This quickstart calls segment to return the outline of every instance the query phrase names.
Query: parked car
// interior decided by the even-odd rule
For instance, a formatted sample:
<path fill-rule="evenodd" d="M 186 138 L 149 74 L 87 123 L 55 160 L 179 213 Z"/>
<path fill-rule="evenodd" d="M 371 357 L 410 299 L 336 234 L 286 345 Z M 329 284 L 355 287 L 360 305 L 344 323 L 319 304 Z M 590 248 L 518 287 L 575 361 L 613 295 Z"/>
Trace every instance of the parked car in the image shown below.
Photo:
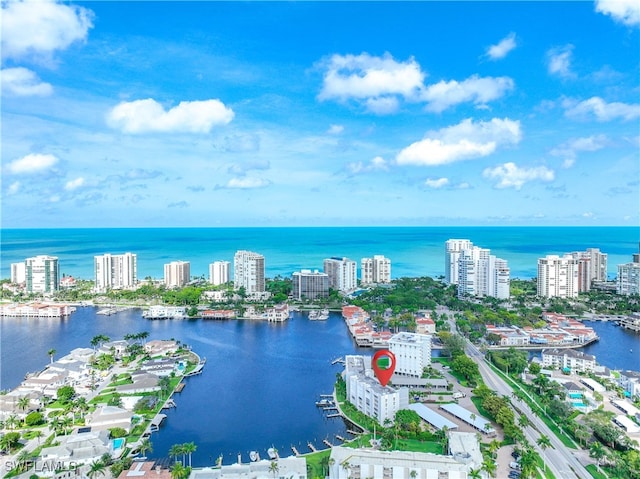
<path fill-rule="evenodd" d="M 511 469 L 520 470 L 521 468 L 520 464 L 517 462 L 510 462 L 509 466 Z"/>

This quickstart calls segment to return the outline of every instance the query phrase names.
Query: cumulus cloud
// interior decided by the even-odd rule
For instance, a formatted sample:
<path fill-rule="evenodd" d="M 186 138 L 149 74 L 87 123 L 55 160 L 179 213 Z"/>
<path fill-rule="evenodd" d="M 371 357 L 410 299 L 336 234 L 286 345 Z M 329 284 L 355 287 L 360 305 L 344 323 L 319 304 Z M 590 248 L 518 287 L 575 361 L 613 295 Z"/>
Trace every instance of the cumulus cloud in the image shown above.
<path fill-rule="evenodd" d="M 489 46 L 486 52 L 486 56 L 491 60 L 495 61 L 506 57 L 508 53 L 517 47 L 515 33 L 512 32 L 506 37 L 501 40 L 498 44 Z"/>
<path fill-rule="evenodd" d="M 93 27 L 93 12 L 83 7 L 63 3 L 51 0 L 11 0 L 2 2 L 2 9 L 1 22 L 2 28 L 1 51 L 4 58 L 18 58 L 32 54 L 50 54 L 57 50 L 62 50 L 69 47 L 73 42 L 86 40 L 89 29 Z"/>
<path fill-rule="evenodd" d="M 438 189 L 442 188 L 448 185 L 449 183 L 449 179 L 444 177 L 436 179 L 427 178 L 424 183 L 428 188 Z"/>
<path fill-rule="evenodd" d="M 260 137 L 256 134 L 235 134 L 233 135 L 225 136 L 221 144 L 213 146 L 219 148 L 226 152 L 254 152 L 260 150 Z"/>
<path fill-rule="evenodd" d="M 76 190 L 85 184 L 85 180 L 83 177 L 79 177 L 72 180 L 67 181 L 64 188 L 68 191 Z"/>
<path fill-rule="evenodd" d="M 366 110 L 378 114 L 386 114 L 393 113 L 399 109 L 401 99 L 408 101 L 415 101 L 423 87 L 424 73 L 417 62 L 412 58 L 404 62 L 397 61 L 388 53 L 381 57 L 372 56 L 366 53 L 359 55 L 334 55 L 321 63 L 325 70 L 322 89 L 318 97 L 319 101 L 334 100 L 343 103 L 353 100 L 363 106 Z"/>
<path fill-rule="evenodd" d="M 253 170 L 268 170 L 270 167 L 270 161 L 265 159 L 255 159 L 257 160 L 252 160 L 241 163 L 237 163 L 232 165 L 228 168 L 228 172 L 235 175 L 245 175 L 248 171 Z"/>
<path fill-rule="evenodd" d="M 554 171 L 543 166 L 530 168 L 520 168 L 514 162 L 509 162 L 492 168 L 486 168 L 483 172 L 483 177 L 490 179 L 497 180 L 496 188 L 513 188 L 519 191 L 525 183 L 538 180 L 548 182 L 553 180 L 555 176 Z"/>
<path fill-rule="evenodd" d="M 591 135 L 593 136 L 572 139 L 551 150 L 550 154 L 564 159 L 563 167 L 567 168 L 572 166 L 575 162 L 578 153 L 583 151 L 590 152 L 600 150 L 606 145 L 607 137 L 604 135 Z"/>
<path fill-rule="evenodd" d="M 588 119 L 592 117 L 599 121 L 604 122 L 618 119 L 629 121 L 640 117 L 640 103 L 630 104 L 615 102 L 607 103 L 601 98 L 596 96 L 586 100 L 579 102 L 569 99 L 564 100 L 562 105 L 565 109 L 565 116 L 580 119 Z"/>
<path fill-rule="evenodd" d="M 388 170 L 388 166 L 386 161 L 382 157 L 378 156 L 367 162 L 369 163 L 360 161 L 356 162 L 352 162 L 347 165 L 347 169 L 351 174 L 355 174 L 366 173 L 374 171 L 384 171 Z"/>
<path fill-rule="evenodd" d="M 225 187 L 231 189 L 249 189 L 262 188 L 271 185 L 269 181 L 265 179 L 252 177 L 240 177 L 238 178 L 233 178 L 228 181 Z"/>
<path fill-rule="evenodd" d="M 59 161 L 57 157 L 51 154 L 29 154 L 12 162 L 7 165 L 9 172 L 16 174 L 25 174 L 38 173 L 49 169 Z"/>
<path fill-rule="evenodd" d="M 465 119 L 459 124 L 436 131 L 428 132 L 425 138 L 408 146 L 397 155 L 396 160 L 398 164 L 403 165 L 435 166 L 472 158 L 483 157 L 493 153 L 499 146 L 518 143 L 521 139 L 520 122 L 511 120 L 507 118 L 502 119 L 495 118 L 485 122 L 474 122 L 470 119 Z"/>
<path fill-rule="evenodd" d="M 563 78 L 569 78 L 575 76 L 571 69 L 571 65 L 573 45 L 569 44 L 562 47 L 554 48 L 547 52 L 547 65 L 549 74 L 559 76 Z"/>
<path fill-rule="evenodd" d="M 15 96 L 47 96 L 52 93 L 53 89 L 51 84 L 41 81 L 38 77 L 35 72 L 23 67 L 18 67 L 14 68 L 5 68 L 0 71 L 0 78 L 2 85 L 2 93 Z"/>
<path fill-rule="evenodd" d="M 461 82 L 453 80 L 449 81 L 442 81 L 427 87 L 422 96 L 422 98 L 428 102 L 427 110 L 437 112 L 441 112 L 451 107 L 464 102 L 472 102 L 479 106 L 483 106 L 487 103 L 503 96 L 507 92 L 513 89 L 514 83 L 512 79 L 508 77 L 480 77 L 474 75 L 469 78 Z"/>
<path fill-rule="evenodd" d="M 18 193 L 21 187 L 21 183 L 19 181 L 15 181 L 8 187 L 7 192 L 8 195 L 12 195 Z"/>
<path fill-rule="evenodd" d="M 595 0 L 595 11 L 606 15 L 610 15 L 614 20 L 628 26 L 636 26 L 640 25 L 640 3 L 636 0 Z"/>
<path fill-rule="evenodd" d="M 234 112 L 223 104 L 220 100 L 214 99 L 202 101 L 183 101 L 178 105 L 166 111 L 161 104 L 152 99 L 146 99 L 129 102 L 123 102 L 114 107 L 108 114 L 107 119 L 109 126 L 127 133 L 172 132 L 207 133 L 215 126 L 229 124 L 234 116 Z"/>

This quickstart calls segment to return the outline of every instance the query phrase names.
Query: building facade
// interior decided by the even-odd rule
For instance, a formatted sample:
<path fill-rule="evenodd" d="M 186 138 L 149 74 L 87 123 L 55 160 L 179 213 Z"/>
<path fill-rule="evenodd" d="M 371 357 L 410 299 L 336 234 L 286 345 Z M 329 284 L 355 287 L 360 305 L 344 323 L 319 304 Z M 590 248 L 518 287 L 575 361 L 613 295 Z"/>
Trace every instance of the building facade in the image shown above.
<path fill-rule="evenodd" d="M 244 287 L 246 294 L 256 293 L 265 291 L 265 260 L 263 255 L 254 252 L 243 250 L 238 250 L 234 256 L 234 288 L 237 290 Z"/>
<path fill-rule="evenodd" d="M 307 299 L 310 300 L 314 300 L 320 298 L 327 298 L 329 295 L 329 276 L 323 272 L 307 270 L 304 269 L 299 272 L 294 272 L 292 276 L 293 286 L 293 290 L 292 294 L 294 299 L 299 301 Z"/>
<path fill-rule="evenodd" d="M 370 284 L 391 283 L 391 263 L 390 259 L 386 258 L 382 255 L 374 255 L 373 258 L 362 258 L 361 263 L 361 283 L 366 285 Z"/>
<path fill-rule="evenodd" d="M 22 284 L 26 282 L 26 262 L 20 262 L 18 263 L 12 263 L 11 266 L 10 281 L 14 284 Z"/>
<path fill-rule="evenodd" d="M 324 260 L 324 272 L 329 276 L 329 287 L 342 292 L 347 292 L 355 290 L 357 287 L 357 266 L 356 262 L 347 258 L 333 257 Z"/>
<path fill-rule="evenodd" d="M 396 334 L 390 338 L 388 342 L 390 351 L 394 354 L 396 361 L 395 374 L 400 374 L 421 378 L 424 368 L 431 364 L 431 347 L 432 337 L 429 335 L 404 332 Z"/>
<path fill-rule="evenodd" d="M 579 261 L 570 255 L 566 255 L 562 257 L 555 255 L 549 255 L 544 258 L 538 259 L 537 273 L 537 295 L 543 297 L 552 298 L 550 297 L 570 298 L 577 297 L 579 292 Z"/>
<path fill-rule="evenodd" d="M 570 369 L 571 371 L 582 372 L 594 372 L 596 365 L 596 360 L 595 356 L 586 354 L 582 352 L 571 349 L 544 349 L 542 352 L 542 363 L 545 368 L 554 367 L 558 369 Z"/>
<path fill-rule="evenodd" d="M 137 283 L 137 254 L 127 253 L 123 254 L 117 255 L 107 254 L 94 256 L 95 290 L 98 292 L 105 292 L 110 289 L 127 289 L 135 287 Z"/>
<path fill-rule="evenodd" d="M 209 265 L 209 282 L 214 285 L 220 285 L 228 283 L 230 280 L 230 262 L 226 261 L 215 261 Z"/>
<path fill-rule="evenodd" d="M 164 283 L 167 288 L 173 288 L 182 287 L 188 284 L 190 280 L 190 262 L 180 261 L 174 261 L 164 265 Z"/>
<path fill-rule="evenodd" d="M 44 255 L 33 257 L 25 259 L 25 277 L 26 291 L 30 293 L 53 293 L 59 289 L 59 261 L 57 257 Z"/>
<path fill-rule="evenodd" d="M 473 244 L 470 240 L 464 239 L 450 239 L 445 242 L 445 266 L 444 270 L 445 282 L 447 284 L 458 284 L 458 264 L 460 253 L 464 250 L 472 249 Z"/>
<path fill-rule="evenodd" d="M 508 299 L 510 294 L 510 272 L 507 261 L 490 254 L 489 249 L 472 246 L 468 248 L 464 248 L 462 243 L 454 243 L 459 250 L 454 253 L 457 258 L 457 265 L 455 269 L 457 276 L 457 291 L 458 297 L 482 297 L 487 296 L 502 299 Z M 461 240 L 448 240 L 452 241 L 463 241 Z"/>
<path fill-rule="evenodd" d="M 619 295 L 636 295 L 640 294 L 640 263 L 632 262 L 618 265 L 618 271 L 616 283 L 616 290 Z"/>

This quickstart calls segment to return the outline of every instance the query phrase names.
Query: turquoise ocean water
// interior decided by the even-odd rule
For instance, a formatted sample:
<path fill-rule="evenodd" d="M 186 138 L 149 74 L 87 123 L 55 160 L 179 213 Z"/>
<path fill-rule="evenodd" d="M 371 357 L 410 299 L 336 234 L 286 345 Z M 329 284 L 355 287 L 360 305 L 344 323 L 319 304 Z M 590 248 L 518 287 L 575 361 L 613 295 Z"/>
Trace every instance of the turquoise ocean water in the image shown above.
<path fill-rule="evenodd" d="M 323 259 L 332 256 L 348 257 L 359 262 L 361 258 L 381 253 L 392 260 L 392 277 L 438 276 L 444 274 L 444 242 L 451 238 L 469 239 L 479 246 L 490 248 L 494 255 L 508 260 L 512 278 L 531 278 L 536 276 L 536 259 L 549 254 L 559 254 L 594 247 L 608 254 L 608 272 L 611 279 L 615 277 L 617 264 L 629 262 L 633 253 L 638 251 L 640 228 L 636 227 L 316 227 L 284 227 L 280 228 L 173 228 L 105 229 L 6 229 L 1 232 L 0 273 L 2 278 L 10 277 L 10 264 L 40 254 L 59 256 L 61 273 L 87 279 L 93 278 L 93 255 L 130 252 L 138 254 L 138 277 L 163 277 L 163 264 L 176 260 L 191 261 L 191 276 L 208 275 L 208 264 L 217 260 L 233 261 L 233 254 L 240 249 L 251 250 L 265 255 L 267 277 L 288 276 L 301 269 L 322 269 Z"/>

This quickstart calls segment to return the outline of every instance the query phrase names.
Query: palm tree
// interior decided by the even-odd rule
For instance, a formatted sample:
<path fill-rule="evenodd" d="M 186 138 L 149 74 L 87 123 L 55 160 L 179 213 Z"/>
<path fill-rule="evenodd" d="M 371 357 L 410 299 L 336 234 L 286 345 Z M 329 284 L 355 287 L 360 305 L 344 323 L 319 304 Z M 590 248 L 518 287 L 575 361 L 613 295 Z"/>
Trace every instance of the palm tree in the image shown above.
<path fill-rule="evenodd" d="M 542 435 L 538 438 L 537 443 L 538 445 L 541 449 L 543 453 L 543 466 L 545 473 L 546 471 L 546 465 L 544 453 L 545 450 L 550 447 L 554 447 L 552 445 L 549 437 L 545 435 Z"/>
<path fill-rule="evenodd" d="M 169 457 L 173 458 L 177 461 L 175 462 L 178 463 L 178 457 L 183 454 L 183 449 L 181 444 L 176 444 L 172 445 L 169 451 Z M 182 465 L 184 465 L 183 462 Z"/>
<path fill-rule="evenodd" d="M 608 454 L 605 448 L 599 441 L 595 441 L 590 444 L 589 450 L 589 454 L 591 458 L 592 457 L 596 459 L 596 464 L 599 469 L 600 467 L 600 461 Z"/>
<path fill-rule="evenodd" d="M 90 469 L 87 475 L 90 479 L 94 479 L 98 476 L 100 475 L 104 476 L 106 467 L 104 463 L 101 461 L 96 461 L 94 460 L 90 465 Z"/>
<path fill-rule="evenodd" d="M 17 407 L 23 411 L 23 413 L 29 408 L 30 402 L 30 398 L 27 396 L 23 396 L 18 399 L 17 403 Z M 25 419 L 26 421 L 26 416 Z"/>
<path fill-rule="evenodd" d="M 196 451 L 197 447 L 195 443 L 193 442 L 190 442 L 182 444 L 183 452 L 184 453 L 188 454 L 189 460 L 189 467 L 191 467 L 191 465 L 192 453 Z"/>
<path fill-rule="evenodd" d="M 501 444 L 497 439 L 493 439 L 488 445 L 488 450 L 491 455 L 491 457 L 495 459 L 496 453 L 500 448 Z"/>
<path fill-rule="evenodd" d="M 494 477 L 497 467 L 495 463 L 492 459 L 486 458 L 483 462 L 481 467 L 481 471 L 482 470 L 486 472 L 492 477 Z"/>
<path fill-rule="evenodd" d="M 140 443 L 139 448 L 138 446 L 139 451 L 142 456 L 145 456 L 147 451 L 149 452 L 153 452 L 153 447 L 152 443 L 149 438 L 144 438 Z"/>
<path fill-rule="evenodd" d="M 349 470 L 351 466 L 349 462 L 346 460 L 341 463 L 340 464 L 344 471 L 348 473 Z"/>
<path fill-rule="evenodd" d="M 48 352 L 48 354 L 50 358 L 50 363 L 53 363 L 53 358 L 57 351 L 54 349 L 50 349 Z"/>
<path fill-rule="evenodd" d="M 171 475 L 172 479 L 184 479 L 187 477 L 188 473 L 188 469 L 184 467 L 182 463 L 177 461 L 176 461 L 174 465 L 171 468 Z"/>
<path fill-rule="evenodd" d="M 518 418 L 518 425 L 522 428 L 526 428 L 528 425 L 529 427 L 530 422 L 527 416 L 523 414 L 521 414 Z"/>
<path fill-rule="evenodd" d="M 481 473 L 482 469 L 478 468 L 479 469 L 470 469 L 469 472 L 469 476 L 467 476 L 471 479 L 481 479 Z"/>
<path fill-rule="evenodd" d="M 270 471 L 273 475 L 274 479 L 275 479 L 276 474 L 279 472 L 279 466 L 277 462 L 272 460 L 269 466 L 269 473 Z"/>

